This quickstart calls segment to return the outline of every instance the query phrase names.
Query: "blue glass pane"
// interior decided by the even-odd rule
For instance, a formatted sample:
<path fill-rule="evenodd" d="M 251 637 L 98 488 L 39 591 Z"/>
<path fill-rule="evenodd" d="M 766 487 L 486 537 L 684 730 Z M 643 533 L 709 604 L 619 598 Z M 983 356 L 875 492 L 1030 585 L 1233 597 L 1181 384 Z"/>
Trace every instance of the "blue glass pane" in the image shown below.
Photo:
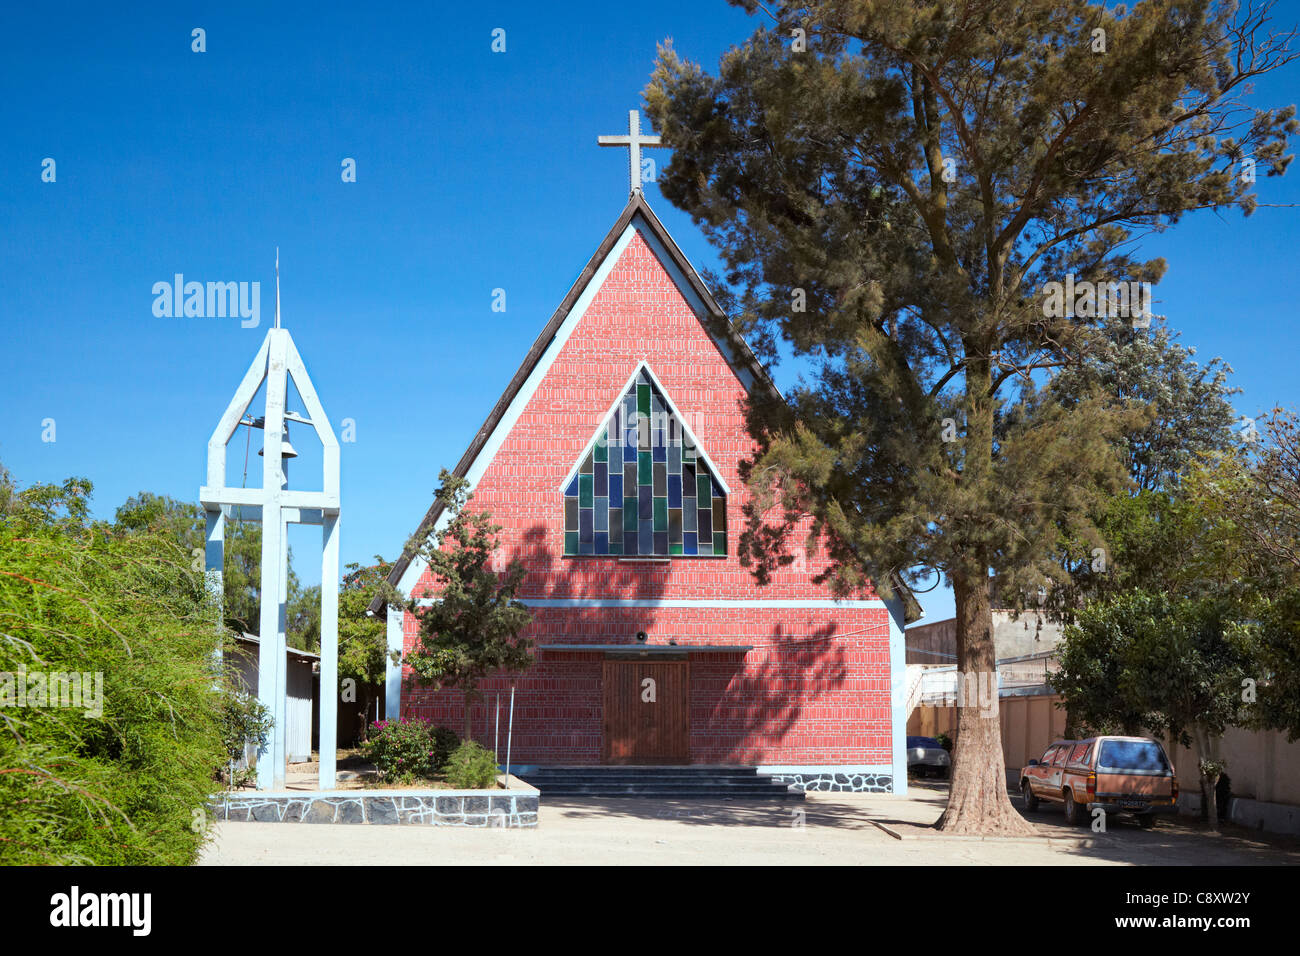
<path fill-rule="evenodd" d="M 594 550 L 596 554 L 605 555 L 610 553 L 609 544 L 609 537 L 608 533 L 602 532 L 597 532 L 595 538 L 595 546 Z"/>
<path fill-rule="evenodd" d="M 602 461 L 595 464 L 595 471 L 594 492 L 597 497 L 603 497 L 608 495 L 608 465 Z"/>
<path fill-rule="evenodd" d="M 695 532 L 689 531 L 683 532 L 683 544 L 684 554 L 689 555 L 698 555 L 697 537 Z"/>
<path fill-rule="evenodd" d="M 667 493 L 668 503 L 670 508 L 678 508 L 682 507 L 682 484 L 680 475 L 669 474 L 667 481 Z"/>
<path fill-rule="evenodd" d="M 579 540 L 582 542 L 589 542 L 593 540 L 594 528 L 594 515 L 592 509 L 584 508 L 580 510 L 579 533 Z"/>
<path fill-rule="evenodd" d="M 639 486 L 639 504 L 638 517 L 643 520 L 652 519 L 653 515 L 653 488 L 649 486 Z"/>
<path fill-rule="evenodd" d="M 597 532 L 608 531 L 609 526 L 608 521 L 609 512 L 608 505 L 608 499 L 604 497 L 600 497 L 596 499 L 595 510 L 595 529 Z"/>
<path fill-rule="evenodd" d="M 565 496 L 577 496 L 579 492 L 579 475 L 575 475 L 565 490 Z"/>
<path fill-rule="evenodd" d="M 620 502 L 623 497 L 623 475 L 619 473 L 609 475 L 608 482 L 608 498 L 613 501 Z"/>

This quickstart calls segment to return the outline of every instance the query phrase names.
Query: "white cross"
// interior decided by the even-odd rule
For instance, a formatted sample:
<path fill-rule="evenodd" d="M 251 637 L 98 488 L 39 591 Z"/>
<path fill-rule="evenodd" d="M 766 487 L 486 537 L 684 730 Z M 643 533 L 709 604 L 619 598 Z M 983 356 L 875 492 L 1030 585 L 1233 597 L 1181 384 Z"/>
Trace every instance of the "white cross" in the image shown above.
<path fill-rule="evenodd" d="M 629 110 L 629 130 L 627 135 L 598 135 L 598 146 L 625 146 L 629 148 L 630 191 L 634 193 L 641 188 L 641 160 L 640 151 L 642 147 L 668 148 L 658 135 L 641 136 L 639 112 L 635 110 Z"/>

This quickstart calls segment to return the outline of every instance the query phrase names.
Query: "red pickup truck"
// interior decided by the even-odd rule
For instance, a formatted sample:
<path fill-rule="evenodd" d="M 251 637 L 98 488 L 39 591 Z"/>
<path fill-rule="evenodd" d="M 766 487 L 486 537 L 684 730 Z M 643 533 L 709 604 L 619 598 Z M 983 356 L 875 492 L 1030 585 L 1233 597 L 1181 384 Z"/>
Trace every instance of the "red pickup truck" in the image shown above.
<path fill-rule="evenodd" d="M 1100 736 L 1079 740 L 1058 741 L 1049 746 L 1040 759 L 1032 760 L 1021 771 L 1021 789 L 1027 811 L 1034 811 L 1042 800 L 1063 803 L 1067 823 L 1074 825 L 1091 820 L 1093 808 L 1102 807 L 1107 811 L 1133 814 L 1143 827 L 1153 826 L 1157 814 L 1175 812 L 1178 790 L 1176 774 L 1162 745 L 1151 737 Z"/>

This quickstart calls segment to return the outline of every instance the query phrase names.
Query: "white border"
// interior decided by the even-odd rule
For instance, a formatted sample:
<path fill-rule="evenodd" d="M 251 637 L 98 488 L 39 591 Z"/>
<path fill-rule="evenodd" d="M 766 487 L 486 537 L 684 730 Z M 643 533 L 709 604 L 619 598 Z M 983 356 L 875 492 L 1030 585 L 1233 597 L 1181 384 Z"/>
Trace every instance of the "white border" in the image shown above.
<path fill-rule="evenodd" d="M 637 230 L 635 223 L 631 221 L 598 268 L 509 406 L 472 463 L 466 475 L 470 490 L 477 484 L 517 422 L 577 325 L 585 314 Z M 426 570 L 426 563 L 417 557 L 409 563 L 398 584 L 399 590 L 409 595 Z M 450 519 L 450 513 L 444 510 L 431 533 L 437 533 Z"/>
<path fill-rule="evenodd" d="M 608 421 L 622 402 L 632 384 L 636 381 L 642 368 L 648 373 L 650 378 L 667 404 L 670 412 L 677 420 L 682 430 L 690 437 L 697 456 L 703 460 L 710 470 L 712 476 L 723 489 L 724 494 L 730 497 L 731 491 L 721 476 L 718 468 L 705 452 L 699 439 L 686 423 L 686 419 L 672 400 L 667 390 L 655 374 L 646 359 L 642 359 L 619 393 L 615 401 L 601 419 L 592 437 L 582 451 L 568 474 L 559 486 L 559 491 L 563 495 L 567 487 L 577 473 L 587 454 L 592 451 L 602 431 L 606 429 Z M 625 426 L 625 437 L 628 430 Z"/>
<path fill-rule="evenodd" d="M 703 599 L 555 599 L 519 598 L 520 603 L 530 607 L 550 608 L 749 608 L 800 609 L 826 609 L 889 608 L 887 603 L 879 599 L 837 601 L 833 600 L 725 600 Z M 437 600 L 433 598 L 423 598 L 416 601 L 417 606 L 425 607 L 433 606 Z M 891 636 L 893 626 L 891 618 Z"/>

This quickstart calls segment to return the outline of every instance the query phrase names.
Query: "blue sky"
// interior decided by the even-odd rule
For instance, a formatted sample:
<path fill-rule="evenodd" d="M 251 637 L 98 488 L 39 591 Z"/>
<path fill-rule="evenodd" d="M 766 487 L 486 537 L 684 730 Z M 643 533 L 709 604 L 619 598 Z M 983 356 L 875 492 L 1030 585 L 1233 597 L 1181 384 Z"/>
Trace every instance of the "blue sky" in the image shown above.
<path fill-rule="evenodd" d="M 0 139 L 0 400 L 0 458 L 22 484 L 84 474 L 96 483 L 96 514 L 107 517 L 130 495 L 144 489 L 194 501 L 203 478 L 206 441 L 274 317 L 274 248 L 280 248 L 283 313 L 336 428 L 353 418 L 356 440 L 343 445 L 343 562 L 395 556 L 431 500 L 439 467 L 453 467 L 537 334 L 622 207 L 626 197 L 625 153 L 596 147 L 596 135 L 622 132 L 653 65 L 656 43 L 671 36 L 680 53 L 713 69 L 721 52 L 748 36 L 754 21 L 719 0 L 649 4 L 483 4 L 440 15 L 432 4 L 173 4 L 117 8 L 94 4 L 10 5 L 0 16 L 0 89 L 6 108 Z M 1202 357 L 1221 355 L 1232 365 L 1243 414 L 1300 401 L 1295 373 L 1298 209 L 1260 209 L 1253 217 L 1197 215 L 1145 244 L 1171 263 L 1156 306 Z M 261 327 L 242 328 L 238 319 L 154 317 L 152 285 L 179 273 L 199 281 L 260 281 Z M 649 184 L 647 198 L 697 267 L 713 266 L 717 258 L 694 226 Z M 1300 72 L 1293 66 L 1257 84 L 1255 101 L 1273 107 L 1297 102 Z M 1262 202 L 1300 202 L 1300 172 L 1258 184 Z M 923 598 L 930 620 L 951 614 L 951 596 L 941 590 Z M 1300 20 L 1300 1 L 1285 0 L 1278 20 Z M 340 181 L 343 158 L 356 159 L 357 182 Z M 194 27 L 206 30 L 206 53 L 190 51 Z M 506 30 L 506 53 L 491 52 L 492 29 Z M 45 157 L 56 160 L 56 183 L 40 181 Z M 506 289 L 506 312 L 490 309 L 495 288 Z M 53 418 L 57 440 L 42 442 L 43 420 Z M 252 441 L 250 473 L 256 474 L 259 433 Z M 310 533 L 294 531 L 294 548 L 307 547 Z M 231 469 L 244 464 L 234 443 Z"/>

